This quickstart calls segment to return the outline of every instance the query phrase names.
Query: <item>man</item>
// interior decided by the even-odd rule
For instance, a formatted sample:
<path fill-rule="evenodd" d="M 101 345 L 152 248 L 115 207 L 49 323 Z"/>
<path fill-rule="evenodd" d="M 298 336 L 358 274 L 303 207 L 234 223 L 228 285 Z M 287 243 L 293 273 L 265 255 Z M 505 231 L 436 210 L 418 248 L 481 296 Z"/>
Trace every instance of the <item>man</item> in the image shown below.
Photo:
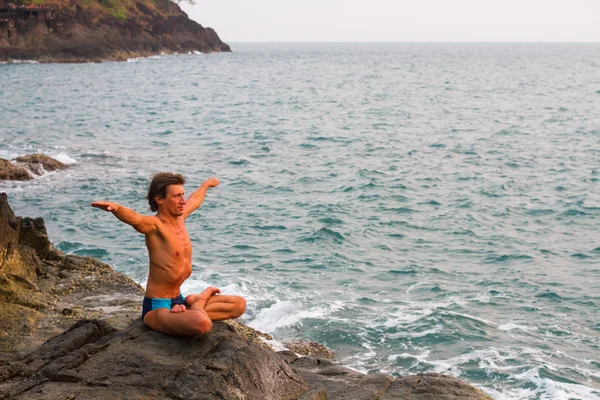
<path fill-rule="evenodd" d="M 153 216 L 145 216 L 116 203 L 106 202 L 92 202 L 92 206 L 112 213 L 121 221 L 128 224 L 144 235 L 149 254 L 149 273 L 143 306 L 143 323 L 153 330 L 176 336 L 192 336 L 207 333 L 212 327 L 212 321 L 216 321 L 239 317 L 245 310 L 246 303 L 244 297 L 220 295 L 220 289 L 209 287 L 199 294 L 192 294 L 184 298 L 180 291 L 181 284 L 191 275 L 192 269 L 191 259 L 192 253 L 192 246 L 184 221 L 191 213 L 200 207 L 209 188 L 219 185 L 220 181 L 216 178 L 208 178 L 186 201 L 184 195 L 184 178 L 181 174 L 159 173 L 154 175 L 150 184 L 147 197 L 152 211 L 158 212 Z"/>

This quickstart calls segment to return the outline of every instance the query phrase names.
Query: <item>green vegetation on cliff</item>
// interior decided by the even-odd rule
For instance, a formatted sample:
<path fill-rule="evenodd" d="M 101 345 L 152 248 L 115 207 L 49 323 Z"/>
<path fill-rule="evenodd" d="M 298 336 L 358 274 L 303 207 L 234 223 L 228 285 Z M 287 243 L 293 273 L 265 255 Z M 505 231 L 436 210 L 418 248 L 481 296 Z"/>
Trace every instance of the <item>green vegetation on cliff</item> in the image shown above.
<path fill-rule="evenodd" d="M 76 2 L 83 10 L 91 12 L 95 15 L 97 20 L 109 15 L 120 19 L 134 18 L 150 10 L 166 17 L 170 15 L 179 13 L 180 9 L 177 5 L 182 0 L 81 0 L 76 0 Z M 65 7 L 72 3 L 70 0 L 12 0 L 4 1 L 0 0 L 0 7 L 4 4 L 13 4 L 17 7 L 27 6 L 33 6 L 37 7 L 50 6 Z M 195 0 L 183 0 L 191 4 L 195 4 Z"/>

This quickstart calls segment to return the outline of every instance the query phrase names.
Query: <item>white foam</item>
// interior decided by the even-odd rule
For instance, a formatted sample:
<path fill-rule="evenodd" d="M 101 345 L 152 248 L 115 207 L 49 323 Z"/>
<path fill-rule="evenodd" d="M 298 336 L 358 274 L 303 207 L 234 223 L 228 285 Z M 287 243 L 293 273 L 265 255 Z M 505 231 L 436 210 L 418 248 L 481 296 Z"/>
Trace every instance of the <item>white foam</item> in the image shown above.
<path fill-rule="evenodd" d="M 155 55 L 144 57 L 136 57 L 128 58 L 127 61 L 129 63 L 133 63 L 141 61 L 146 61 L 152 59 L 160 58 L 163 55 L 165 55 L 165 53 L 161 53 L 160 55 Z"/>
<path fill-rule="evenodd" d="M 517 329 L 524 331 L 535 330 L 539 329 L 536 327 L 528 327 L 523 325 L 519 325 L 512 323 L 506 323 L 508 324 L 503 324 L 498 326 L 498 329 L 502 331 L 509 331 Z"/>
<path fill-rule="evenodd" d="M 534 383 L 536 386 L 542 393 L 538 398 L 541 400 L 570 400 L 574 399 L 581 400 L 596 400 L 600 399 L 600 391 L 581 385 L 561 382 L 549 379 L 540 377 L 539 372 L 540 367 L 534 367 L 520 374 L 510 377 L 517 380 L 522 380 Z"/>
<path fill-rule="evenodd" d="M 277 328 L 293 326 L 297 324 L 301 324 L 301 320 L 307 318 L 321 318 L 328 314 L 327 310 L 323 308 L 305 309 L 300 303 L 289 301 L 279 301 L 268 307 L 259 311 L 255 319 L 249 322 L 248 326 L 261 331 L 269 333 L 273 333 Z"/>
<path fill-rule="evenodd" d="M 495 325 L 493 322 L 477 317 L 467 314 L 463 313 L 459 313 L 451 311 L 446 311 L 441 313 L 444 315 L 452 315 L 467 318 L 484 324 L 489 326 L 493 326 Z"/>
<path fill-rule="evenodd" d="M 412 358 L 416 360 L 415 365 L 420 363 L 432 366 L 433 372 L 449 374 L 459 378 L 462 373 L 462 366 L 478 362 L 479 368 L 491 374 L 498 371 L 508 375 L 511 382 L 522 382 L 521 386 L 526 383 L 533 384 L 535 389 L 507 388 L 503 387 L 500 392 L 497 388 L 478 387 L 495 399 L 510 400 L 524 399 L 555 400 L 568 400 L 572 399 L 589 400 L 600 400 L 600 391 L 579 384 L 565 383 L 546 378 L 541 378 L 539 372 L 542 367 L 549 370 L 558 371 L 563 367 L 545 362 L 540 351 L 528 348 L 508 348 L 496 349 L 490 349 L 480 350 L 443 360 L 429 360 L 430 352 L 426 351 L 419 355 L 405 353 L 389 356 L 387 361 L 392 362 L 399 358 Z M 506 365 L 516 359 L 523 359 L 525 355 L 541 363 L 534 367 L 526 364 L 520 365 Z"/>
<path fill-rule="evenodd" d="M 52 157 L 64 164 L 73 164 L 77 163 L 77 160 L 69 156 L 68 154 L 64 153 L 60 153 Z"/>
<path fill-rule="evenodd" d="M 528 389 L 505 389 L 501 392 L 496 390 L 485 387 L 480 386 L 476 386 L 487 394 L 495 400 L 513 400 L 534 399 L 536 392 L 532 390 Z"/>
<path fill-rule="evenodd" d="M 425 309 L 409 310 L 402 309 L 385 321 L 383 325 L 387 328 L 398 326 L 400 324 L 410 324 L 415 322 L 428 316 L 433 313 L 433 310 L 429 308 L 423 308 Z"/>
<path fill-rule="evenodd" d="M 426 361 L 430 354 L 430 350 L 426 350 L 421 354 L 416 354 L 418 355 L 413 354 L 405 353 L 388 356 L 387 360 L 391 363 L 395 362 L 398 358 L 411 358 L 416 360 L 414 364 L 409 367 L 409 368 L 413 368 L 415 366 L 420 363 L 426 362 Z"/>
<path fill-rule="evenodd" d="M 437 325 L 430 329 L 429 329 L 419 332 L 409 332 L 403 331 L 399 332 L 389 335 L 389 337 L 393 339 L 402 338 L 417 338 L 424 337 L 431 334 L 435 334 L 440 332 L 444 329 L 442 325 Z"/>

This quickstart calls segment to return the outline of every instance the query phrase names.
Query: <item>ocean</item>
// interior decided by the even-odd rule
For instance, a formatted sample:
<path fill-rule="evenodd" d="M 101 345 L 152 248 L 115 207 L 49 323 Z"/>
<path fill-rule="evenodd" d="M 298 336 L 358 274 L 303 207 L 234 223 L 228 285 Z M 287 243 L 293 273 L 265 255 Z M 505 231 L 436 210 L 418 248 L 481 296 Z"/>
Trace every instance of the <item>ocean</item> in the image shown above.
<path fill-rule="evenodd" d="M 186 220 L 194 248 L 192 277 L 183 285 L 184 294 L 199 291 L 210 285 L 248 300 L 244 323 L 274 336 L 274 345 L 289 340 L 318 341 L 336 352 L 339 363 L 357 370 L 401 375 L 429 372 L 451 374 L 480 388 L 495 399 L 600 399 L 600 44 L 450 43 L 233 44 L 233 53 L 164 55 L 119 63 L 61 64 L 0 64 L 0 157 L 9 159 L 29 153 L 43 153 L 70 164 L 69 170 L 49 173 L 29 182 L 0 182 L 16 215 L 44 217 L 52 242 L 65 253 L 97 257 L 144 286 L 148 262 L 143 237 L 111 215 L 90 206 L 91 201 L 115 201 L 149 215 L 145 197 L 150 175 L 163 170 L 185 174 L 188 195 L 208 177 L 219 177 L 221 185 L 210 190 L 201 208 Z"/>

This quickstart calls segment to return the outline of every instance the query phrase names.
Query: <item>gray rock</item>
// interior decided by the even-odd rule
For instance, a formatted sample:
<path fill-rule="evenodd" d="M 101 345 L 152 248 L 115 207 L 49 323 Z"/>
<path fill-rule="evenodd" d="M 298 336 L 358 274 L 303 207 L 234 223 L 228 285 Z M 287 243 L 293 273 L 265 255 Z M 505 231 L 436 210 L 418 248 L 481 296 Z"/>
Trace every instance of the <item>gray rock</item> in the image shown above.
<path fill-rule="evenodd" d="M 466 384 L 455 378 L 445 375 L 430 373 L 422 374 L 396 378 L 392 384 L 387 390 L 380 400 L 452 400 L 456 399 L 465 400 L 483 400 L 491 398 L 478 389 Z"/>
<path fill-rule="evenodd" d="M 339 366 L 330 361 L 304 357 L 296 360 L 290 365 L 301 375 L 312 389 L 320 390 L 325 389 L 328 399 L 350 400 L 377 399 L 384 394 L 394 379 L 390 375 L 382 374 L 368 374 L 368 375 Z"/>
<path fill-rule="evenodd" d="M 301 377 L 276 353 L 238 336 L 233 328 L 224 323 L 215 323 L 212 331 L 208 334 L 193 338 L 176 338 L 148 330 L 139 319 L 125 329 L 118 332 L 102 321 L 80 321 L 64 333 L 51 339 L 39 348 L 17 361 L 0 363 L 0 398 L 32 398 L 61 399 L 73 394 L 77 398 L 113 399 L 122 398 L 217 399 L 296 399 L 306 392 L 308 387 Z"/>

